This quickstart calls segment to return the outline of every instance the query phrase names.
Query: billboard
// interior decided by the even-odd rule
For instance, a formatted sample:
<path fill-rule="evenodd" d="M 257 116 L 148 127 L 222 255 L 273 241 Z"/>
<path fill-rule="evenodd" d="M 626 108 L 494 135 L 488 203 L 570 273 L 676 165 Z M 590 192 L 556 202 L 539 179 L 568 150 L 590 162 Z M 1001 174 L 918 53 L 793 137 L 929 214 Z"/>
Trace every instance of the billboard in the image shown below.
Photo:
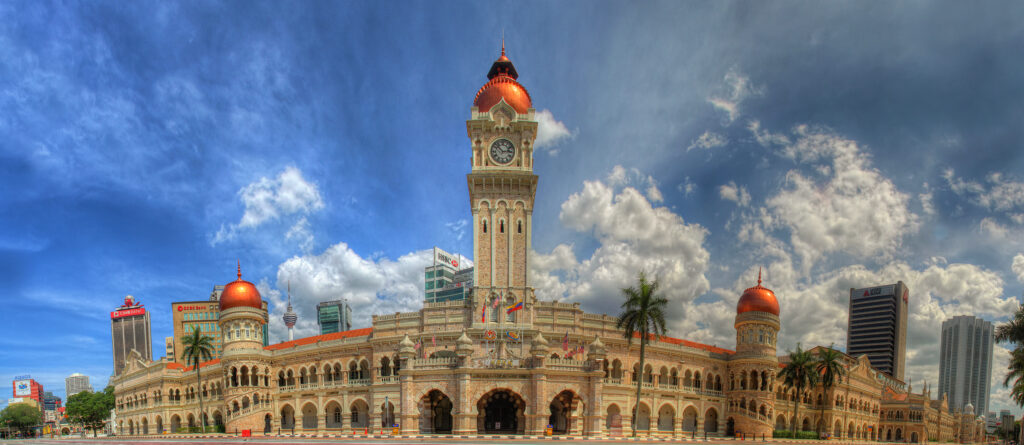
<path fill-rule="evenodd" d="M 111 312 L 111 319 L 115 319 L 125 317 L 145 314 L 145 308 L 131 308 L 133 309 L 128 309 Z"/>
<path fill-rule="evenodd" d="M 895 289 L 895 285 L 886 285 L 884 286 L 879 286 L 868 288 L 854 289 L 851 293 L 851 298 L 855 299 L 859 298 L 879 296 L 890 295 L 894 295 Z"/>
<path fill-rule="evenodd" d="M 436 264 L 440 263 L 445 264 L 456 269 L 460 268 L 460 258 L 453 255 L 440 249 L 435 246 L 434 249 L 434 263 Z"/>
<path fill-rule="evenodd" d="M 17 399 L 17 397 L 27 397 L 31 396 L 31 380 L 15 380 L 14 383 L 14 395 Z"/>
<path fill-rule="evenodd" d="M 193 311 L 212 311 L 219 310 L 219 306 L 215 303 L 206 305 L 184 304 L 174 304 L 176 312 Z"/>

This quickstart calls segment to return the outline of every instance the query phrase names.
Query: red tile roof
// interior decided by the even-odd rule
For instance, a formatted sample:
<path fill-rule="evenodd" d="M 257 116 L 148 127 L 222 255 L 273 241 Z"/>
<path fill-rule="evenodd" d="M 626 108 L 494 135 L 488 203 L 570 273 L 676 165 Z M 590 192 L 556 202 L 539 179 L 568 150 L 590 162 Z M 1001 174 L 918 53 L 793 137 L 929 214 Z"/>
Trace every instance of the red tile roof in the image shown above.
<path fill-rule="evenodd" d="M 265 350 L 278 350 L 287 348 L 315 343 L 319 341 L 328 341 L 356 337 L 367 336 L 372 334 L 373 328 L 358 329 L 334 333 L 315 336 L 303 338 L 292 341 L 284 342 L 264 347 Z"/>
<path fill-rule="evenodd" d="M 676 345 L 682 345 L 710 352 L 724 354 L 734 354 L 735 351 L 686 340 L 664 336 L 658 336 L 657 340 L 661 342 Z M 654 334 L 649 334 L 648 338 L 652 340 L 655 339 Z M 640 338 L 640 333 L 634 333 L 634 338 Z"/>

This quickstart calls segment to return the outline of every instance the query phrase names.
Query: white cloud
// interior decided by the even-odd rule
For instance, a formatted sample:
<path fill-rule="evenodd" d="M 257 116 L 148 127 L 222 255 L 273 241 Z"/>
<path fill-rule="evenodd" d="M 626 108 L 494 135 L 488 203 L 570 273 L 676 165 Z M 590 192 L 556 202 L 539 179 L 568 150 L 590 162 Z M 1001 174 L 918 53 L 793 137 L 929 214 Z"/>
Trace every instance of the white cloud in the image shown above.
<path fill-rule="evenodd" d="M 422 307 L 424 295 L 424 268 L 432 263 L 432 250 L 422 250 L 408 253 L 395 259 L 379 256 L 361 257 L 344 242 L 331 246 L 319 254 L 307 254 L 290 258 L 279 265 L 276 278 L 277 289 L 285 289 L 290 282 L 293 309 L 299 316 L 295 334 L 297 338 L 317 334 L 316 305 L 322 301 L 345 299 L 353 306 L 353 328 L 370 327 L 371 316 L 399 312 L 416 311 Z M 286 296 L 279 290 L 271 289 L 267 283 L 261 283 L 261 294 L 271 302 L 271 332 L 277 342 L 288 337 L 281 318 L 286 306 Z M 463 259 L 467 267 L 473 265 L 469 259 Z"/>
<path fill-rule="evenodd" d="M 943 175 L 952 191 L 959 195 L 969 196 L 975 204 L 993 211 L 1002 212 L 1024 208 L 1024 183 L 1005 179 L 1001 173 L 995 172 L 989 174 L 986 178 L 987 184 L 971 181 L 967 181 L 956 177 L 953 169 L 947 169 Z"/>
<path fill-rule="evenodd" d="M 1019 282 L 1024 283 L 1024 254 L 1020 254 L 1015 255 L 1013 259 L 1011 269 L 1015 273 L 1017 278 Z"/>
<path fill-rule="evenodd" d="M 855 142 L 825 130 L 798 125 L 793 131 L 796 141 L 781 148 L 783 155 L 802 164 L 831 167 L 826 169 L 816 169 L 816 175 L 810 176 L 796 169 L 786 172 L 785 187 L 776 195 L 768 199 L 766 204 L 773 221 L 789 231 L 792 248 L 803 259 L 805 269 L 825 253 L 840 252 L 858 257 L 889 256 L 898 249 L 905 234 L 916 232 L 919 225 L 918 216 L 908 209 L 908 196 L 897 189 L 894 183 L 871 166 L 868 156 L 862 152 Z"/>
<path fill-rule="evenodd" d="M 581 302 L 591 312 L 617 314 L 620 289 L 634 283 L 638 272 L 643 270 L 660 281 L 666 297 L 670 299 L 673 319 L 682 318 L 682 303 L 690 302 L 710 288 L 706 275 L 710 256 L 703 245 L 708 230 L 697 224 L 688 224 L 678 215 L 666 208 L 652 206 L 651 201 L 635 188 L 627 186 L 617 191 L 614 184 L 620 184 L 626 175 L 624 169 L 615 168 L 608 182 L 586 181 L 581 191 L 573 194 L 561 205 L 560 220 L 563 225 L 578 232 L 592 235 L 599 245 L 590 256 L 578 261 L 573 251 L 574 245 L 560 244 L 548 254 L 532 253 L 531 278 L 540 299 L 562 299 Z"/>
<path fill-rule="evenodd" d="M 677 185 L 677 190 L 687 196 L 693 193 L 696 189 L 696 185 L 691 181 L 689 176 L 686 176 L 683 182 Z"/>
<path fill-rule="evenodd" d="M 663 196 L 660 190 L 657 186 L 657 182 L 651 175 L 645 175 L 636 168 L 627 169 L 619 165 L 615 165 L 606 178 L 606 182 L 612 187 L 631 186 L 645 190 L 645 194 L 648 200 L 652 202 L 659 203 L 663 201 Z"/>
<path fill-rule="evenodd" d="M 457 240 L 462 240 L 466 234 L 466 229 L 468 226 L 468 219 L 460 219 L 453 222 L 449 222 L 445 223 L 446 228 L 448 228 L 455 236 Z"/>
<path fill-rule="evenodd" d="M 725 75 L 723 79 L 725 86 L 725 95 L 712 95 L 707 99 L 715 108 L 725 112 L 728 118 L 727 122 L 731 124 L 740 114 L 740 106 L 744 100 L 750 97 L 761 95 L 763 92 L 761 88 L 754 86 L 746 76 L 734 70 L 729 70 Z"/>
<path fill-rule="evenodd" d="M 765 147 L 769 147 L 775 145 L 786 145 L 790 144 L 790 139 L 785 135 L 781 133 L 773 133 L 767 130 L 762 130 L 759 121 L 755 120 L 751 120 L 748 124 L 748 129 L 754 136 L 756 141 L 761 145 Z"/>
<path fill-rule="evenodd" d="M 277 220 L 284 216 L 299 214 L 307 215 L 324 207 L 317 185 L 304 179 L 300 170 L 293 166 L 286 167 L 275 179 L 262 177 L 239 190 L 238 194 L 245 208 L 244 213 L 237 224 L 222 225 L 211 241 L 212 245 L 234 238 L 240 229 L 249 229 L 257 227 L 269 221 Z M 312 241 L 308 228 L 308 223 L 304 216 L 289 229 L 287 238 L 297 237 L 300 241 L 305 241 L 308 234 L 310 245 Z"/>
<path fill-rule="evenodd" d="M 306 217 L 303 217 L 290 228 L 286 234 L 286 239 L 297 241 L 300 247 L 303 251 L 308 253 L 313 247 L 314 238 L 308 221 Z"/>
<path fill-rule="evenodd" d="M 693 140 L 687 148 L 687 152 L 694 149 L 709 149 L 723 146 L 727 144 L 729 140 L 724 136 L 710 131 L 706 131 L 697 138 Z"/>
<path fill-rule="evenodd" d="M 539 150 L 546 149 L 550 155 L 556 155 L 559 151 L 553 148 L 563 141 L 575 137 L 574 132 L 569 130 L 564 123 L 555 119 L 551 111 L 545 109 L 536 113 L 535 116 L 538 123 L 537 137 L 533 146 Z"/>
<path fill-rule="evenodd" d="M 720 186 L 719 190 L 720 198 L 735 202 L 742 207 L 749 206 L 751 198 L 746 188 L 742 186 L 738 186 L 732 181 L 727 184 Z"/>

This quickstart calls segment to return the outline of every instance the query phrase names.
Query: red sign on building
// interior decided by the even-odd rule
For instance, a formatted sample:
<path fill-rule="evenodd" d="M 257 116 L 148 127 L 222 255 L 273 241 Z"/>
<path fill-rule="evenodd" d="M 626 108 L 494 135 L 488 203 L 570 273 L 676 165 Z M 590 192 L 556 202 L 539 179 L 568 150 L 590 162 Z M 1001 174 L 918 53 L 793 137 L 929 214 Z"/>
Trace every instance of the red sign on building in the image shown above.
<path fill-rule="evenodd" d="M 111 313 L 111 319 L 115 319 L 130 316 L 141 315 L 145 315 L 145 308 L 135 308 L 115 311 Z"/>

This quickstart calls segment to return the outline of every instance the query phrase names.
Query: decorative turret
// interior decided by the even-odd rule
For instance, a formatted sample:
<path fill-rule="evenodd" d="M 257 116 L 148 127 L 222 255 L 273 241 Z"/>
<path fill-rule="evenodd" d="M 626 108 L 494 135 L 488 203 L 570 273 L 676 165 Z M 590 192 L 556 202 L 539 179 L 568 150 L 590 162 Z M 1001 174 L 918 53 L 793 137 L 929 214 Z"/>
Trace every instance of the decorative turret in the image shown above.
<path fill-rule="evenodd" d="M 604 344 L 596 334 L 594 339 L 588 346 L 588 352 L 587 356 L 588 360 L 601 360 L 605 359 L 606 355 L 606 348 Z"/>
<path fill-rule="evenodd" d="M 548 346 L 548 342 L 539 331 L 538 333 L 533 339 L 531 345 L 530 352 L 533 357 L 538 358 L 545 358 L 549 350 Z"/>
<path fill-rule="evenodd" d="M 759 270 L 756 286 L 746 289 L 738 301 L 735 322 L 736 336 L 736 353 L 730 358 L 729 369 L 730 375 L 725 389 L 730 392 L 730 400 L 743 400 L 748 407 L 756 406 L 757 416 L 740 416 L 737 420 L 736 428 L 746 433 L 770 436 L 775 428 L 768 414 L 774 412 L 776 376 L 779 370 L 776 349 L 777 334 L 780 328 L 778 302 L 773 291 L 761 285 L 761 271 Z"/>
<path fill-rule="evenodd" d="M 407 333 L 399 343 L 399 349 L 398 353 L 400 358 L 405 359 L 412 359 L 415 355 L 415 344 L 411 340 Z"/>
<path fill-rule="evenodd" d="M 462 357 L 467 357 L 472 354 L 473 350 L 473 343 L 472 339 L 468 336 L 465 330 L 463 330 L 462 334 L 456 341 L 456 355 Z"/>

